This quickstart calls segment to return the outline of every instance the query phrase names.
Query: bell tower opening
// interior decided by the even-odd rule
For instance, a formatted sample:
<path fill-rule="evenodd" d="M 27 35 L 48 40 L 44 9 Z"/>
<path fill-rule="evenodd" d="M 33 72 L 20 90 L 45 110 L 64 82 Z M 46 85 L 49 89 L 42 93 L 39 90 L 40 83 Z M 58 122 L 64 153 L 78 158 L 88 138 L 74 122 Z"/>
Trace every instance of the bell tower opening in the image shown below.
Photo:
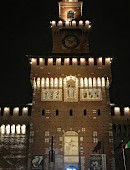
<path fill-rule="evenodd" d="M 69 21 L 73 21 L 71 20 L 75 18 L 74 13 L 74 11 L 70 10 L 68 11 L 67 12 L 67 20 Z"/>

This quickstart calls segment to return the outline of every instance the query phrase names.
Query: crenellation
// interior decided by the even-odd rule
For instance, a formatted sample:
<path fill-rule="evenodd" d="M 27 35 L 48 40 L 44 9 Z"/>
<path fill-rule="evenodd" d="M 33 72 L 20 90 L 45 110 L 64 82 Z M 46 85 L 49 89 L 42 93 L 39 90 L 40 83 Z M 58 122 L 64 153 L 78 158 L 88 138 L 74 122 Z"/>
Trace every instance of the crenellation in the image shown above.
<path fill-rule="evenodd" d="M 54 77 L 48 77 L 44 78 L 46 77 L 39 78 L 41 77 L 36 78 L 38 77 L 33 77 L 33 87 L 36 88 L 44 87 L 45 88 L 54 88 L 59 87 L 60 89 L 63 85 L 63 79 L 66 79 L 63 77 L 58 77 L 60 78 Z M 94 77 L 80 77 L 79 80 L 79 86 L 80 88 L 84 88 L 85 86 L 85 88 L 90 87 L 90 88 L 94 87 L 92 88 L 102 87 L 102 88 L 104 87 L 109 88 L 109 78 L 107 77 L 96 77 L 98 78 Z"/>
<path fill-rule="evenodd" d="M 81 21 L 83 20 L 78 21 L 78 22 L 74 20 L 72 21 L 66 21 L 64 22 L 60 20 L 61 21 L 56 22 L 58 21 L 52 21 L 50 22 L 52 29 L 55 28 L 59 28 L 57 27 L 62 28 L 79 28 L 79 29 L 83 28 L 89 30 L 91 28 L 90 21 L 86 20 L 87 21 Z"/>
<path fill-rule="evenodd" d="M 122 107 L 116 106 L 112 106 L 111 109 L 111 116 L 125 116 L 129 117 L 130 115 L 130 107 Z"/>
<path fill-rule="evenodd" d="M 1 124 L 0 127 L 0 135 L 7 135 L 22 134 L 22 135 L 26 134 L 26 126 L 28 125 L 24 124 L 15 124 L 11 123 L 13 124 Z"/>
<path fill-rule="evenodd" d="M 31 106 L 21 106 L 23 107 L 19 106 L 14 107 L 12 106 L 8 106 L 10 107 L 6 106 L 8 107 L 4 106 L 1 106 L 0 109 L 0 116 L 6 117 L 13 116 L 29 116 L 31 113 Z"/>
<path fill-rule="evenodd" d="M 112 62 L 112 58 L 108 57 L 105 58 L 103 57 L 96 58 L 92 57 L 75 57 L 77 56 L 70 58 L 72 57 L 67 56 L 69 57 L 55 57 L 51 56 L 53 57 L 45 57 L 41 58 L 43 57 L 38 58 L 40 57 L 35 58 L 31 57 L 31 62 L 29 63 L 33 66 L 39 66 L 54 65 L 81 65 L 94 66 L 98 65 L 96 66 L 102 66 L 104 65 L 109 66 Z"/>

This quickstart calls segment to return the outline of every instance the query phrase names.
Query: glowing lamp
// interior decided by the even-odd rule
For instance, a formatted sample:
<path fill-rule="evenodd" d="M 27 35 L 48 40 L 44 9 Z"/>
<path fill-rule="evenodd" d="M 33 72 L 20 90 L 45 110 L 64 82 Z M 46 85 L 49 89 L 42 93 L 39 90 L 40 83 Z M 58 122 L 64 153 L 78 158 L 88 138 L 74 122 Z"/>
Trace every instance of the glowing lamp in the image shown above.
<path fill-rule="evenodd" d="M 1 125 L 1 134 L 5 134 L 5 125 Z"/>
<path fill-rule="evenodd" d="M 93 58 L 89 58 L 89 62 L 93 62 L 95 60 Z"/>
<path fill-rule="evenodd" d="M 130 111 L 130 108 L 129 107 L 125 107 L 124 109 L 124 113 L 127 115 L 129 115 Z"/>
<path fill-rule="evenodd" d="M 85 62 L 85 58 L 80 58 L 81 63 L 82 62 Z"/>
<path fill-rule="evenodd" d="M 5 113 L 9 113 L 9 109 L 10 111 L 9 107 L 5 107 L 4 110 Z"/>
<path fill-rule="evenodd" d="M 28 113 L 28 107 L 23 107 L 23 111 L 22 109 L 23 113 Z"/>
<path fill-rule="evenodd" d="M 99 62 L 102 62 L 102 57 L 100 57 L 99 60 Z"/>
<path fill-rule="evenodd" d="M 34 58 L 32 58 L 31 61 L 33 63 L 37 60 Z"/>
<path fill-rule="evenodd" d="M 19 111 L 19 107 L 16 107 L 12 110 L 14 111 L 12 112 L 17 114 Z"/>
<path fill-rule="evenodd" d="M 119 115 L 120 111 L 120 108 L 118 107 L 114 107 L 114 111 L 117 115 L 118 112 Z"/>
<path fill-rule="evenodd" d="M 61 58 L 57 58 L 57 61 L 60 62 L 61 60 Z"/>
<path fill-rule="evenodd" d="M 62 26 L 63 22 L 62 24 L 62 21 L 59 21 L 58 24 L 60 26 Z"/>
<path fill-rule="evenodd" d="M 85 26 L 88 26 L 90 22 L 87 20 L 85 22 Z"/>
<path fill-rule="evenodd" d="M 66 21 L 65 24 L 67 26 L 69 26 L 69 21 Z"/>
<path fill-rule="evenodd" d="M 43 58 L 39 58 L 40 65 L 41 64 L 43 63 Z"/>
<path fill-rule="evenodd" d="M 41 81 L 41 87 L 45 87 L 45 78 L 42 78 Z"/>
<path fill-rule="evenodd" d="M 60 76 L 59 81 L 59 87 L 62 87 L 62 78 Z"/>
<path fill-rule="evenodd" d="M 106 58 L 106 62 L 110 62 L 110 58 Z"/>
<path fill-rule="evenodd" d="M 6 134 L 10 134 L 10 125 L 8 125 L 10 124 L 6 125 Z"/>
<path fill-rule="evenodd" d="M 77 58 L 73 58 L 72 61 L 74 63 L 78 62 L 77 61 Z"/>
<path fill-rule="evenodd" d="M 72 22 L 72 26 L 76 26 L 76 21 L 73 20 Z"/>
<path fill-rule="evenodd" d="M 50 63 L 54 62 L 53 61 L 53 58 L 49 58 L 48 61 Z"/>
<path fill-rule="evenodd" d="M 26 133 L 26 125 L 24 123 L 21 127 L 21 133 L 24 134 Z"/>
<path fill-rule="evenodd" d="M 20 134 L 20 127 L 19 123 L 16 127 L 16 133 L 19 134 Z"/>
<path fill-rule="evenodd" d="M 81 19 L 79 22 L 79 26 L 83 26 L 83 21 Z"/>
<path fill-rule="evenodd" d="M 51 24 L 52 22 L 52 26 L 56 26 L 56 21 L 52 21 Z"/>
<path fill-rule="evenodd" d="M 11 134 L 15 134 L 15 126 L 14 123 L 11 127 Z"/>
<path fill-rule="evenodd" d="M 55 78 L 54 81 L 54 87 L 58 87 L 58 78 Z"/>

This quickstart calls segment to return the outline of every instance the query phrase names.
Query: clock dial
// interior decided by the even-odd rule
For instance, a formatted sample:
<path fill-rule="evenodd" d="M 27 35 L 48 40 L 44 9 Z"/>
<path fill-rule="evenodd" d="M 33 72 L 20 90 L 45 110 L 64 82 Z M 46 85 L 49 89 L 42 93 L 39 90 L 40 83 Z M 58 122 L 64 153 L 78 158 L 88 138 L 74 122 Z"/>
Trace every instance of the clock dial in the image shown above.
<path fill-rule="evenodd" d="M 79 41 L 78 37 L 77 37 L 73 35 L 68 35 L 64 37 L 62 41 L 63 45 L 65 48 L 68 48 L 72 49 L 77 47 L 78 46 L 80 41 Z"/>

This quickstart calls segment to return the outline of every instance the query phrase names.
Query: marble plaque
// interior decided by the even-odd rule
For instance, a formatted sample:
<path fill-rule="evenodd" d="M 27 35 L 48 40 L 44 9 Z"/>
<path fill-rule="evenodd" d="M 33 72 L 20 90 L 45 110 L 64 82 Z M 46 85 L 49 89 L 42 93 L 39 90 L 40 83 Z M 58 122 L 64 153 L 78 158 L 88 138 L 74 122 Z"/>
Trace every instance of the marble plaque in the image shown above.
<path fill-rule="evenodd" d="M 64 79 L 64 102 L 78 102 L 78 79 L 74 76 L 69 76 L 65 78 Z"/>
<path fill-rule="evenodd" d="M 51 89 L 47 88 L 49 89 L 42 89 L 41 92 L 41 101 L 62 101 L 62 89 Z"/>
<path fill-rule="evenodd" d="M 78 136 L 65 136 L 64 141 L 64 162 L 71 162 L 75 163 L 79 162 L 79 157 L 78 142 Z"/>
<path fill-rule="evenodd" d="M 101 101 L 102 99 L 102 97 L 101 88 L 91 88 L 89 89 L 80 89 L 80 101 Z"/>

